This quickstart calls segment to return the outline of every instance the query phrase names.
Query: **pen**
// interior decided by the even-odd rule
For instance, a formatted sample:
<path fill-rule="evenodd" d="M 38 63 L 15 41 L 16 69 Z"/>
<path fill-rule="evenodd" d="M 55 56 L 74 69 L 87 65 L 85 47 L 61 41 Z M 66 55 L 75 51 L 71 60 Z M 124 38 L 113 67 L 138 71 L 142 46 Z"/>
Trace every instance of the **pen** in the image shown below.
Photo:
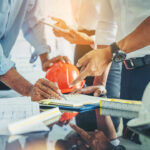
<path fill-rule="evenodd" d="M 69 100 L 64 96 L 65 95 L 60 92 L 60 94 L 59 92 L 60 96 L 66 100 Z"/>
<path fill-rule="evenodd" d="M 55 82 L 56 87 L 57 86 L 59 94 L 63 99 L 68 100 L 64 95 L 65 94 L 62 94 L 60 89 L 59 88 L 57 83 Z"/>

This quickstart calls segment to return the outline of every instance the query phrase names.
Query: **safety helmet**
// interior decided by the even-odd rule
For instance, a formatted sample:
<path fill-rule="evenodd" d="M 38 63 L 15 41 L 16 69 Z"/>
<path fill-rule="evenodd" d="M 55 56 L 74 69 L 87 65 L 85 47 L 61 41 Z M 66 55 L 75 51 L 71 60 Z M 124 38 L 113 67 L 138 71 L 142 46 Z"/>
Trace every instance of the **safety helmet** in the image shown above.
<path fill-rule="evenodd" d="M 57 82 L 58 86 L 62 93 L 68 93 L 73 91 L 73 89 L 78 88 L 82 88 L 85 82 L 84 80 L 80 83 L 79 84 L 79 85 L 74 86 L 70 88 L 69 89 L 69 84 L 75 79 L 77 78 L 79 74 L 79 70 L 78 69 L 75 65 L 61 62 L 56 62 L 58 63 L 54 63 L 48 70 L 46 74 L 46 78 L 51 81 L 53 82 Z"/>
<path fill-rule="evenodd" d="M 63 122 L 69 120 L 67 121 L 71 120 L 78 115 L 78 112 L 64 112 L 61 116 L 59 120 L 59 121 L 63 123 Z"/>

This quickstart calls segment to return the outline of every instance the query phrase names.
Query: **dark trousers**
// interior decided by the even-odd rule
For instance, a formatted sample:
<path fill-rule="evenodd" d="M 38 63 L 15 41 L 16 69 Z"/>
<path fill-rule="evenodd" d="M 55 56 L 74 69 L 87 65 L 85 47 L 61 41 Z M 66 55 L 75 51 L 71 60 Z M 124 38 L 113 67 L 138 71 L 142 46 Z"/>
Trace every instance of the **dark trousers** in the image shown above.
<path fill-rule="evenodd" d="M 142 96 L 147 85 L 150 81 L 150 65 L 146 65 L 142 67 L 131 70 L 127 70 L 124 66 L 124 64 L 122 68 L 121 81 L 121 96 L 120 94 L 121 99 L 136 100 L 142 100 Z M 126 128 L 127 123 L 129 120 L 127 119 L 123 119 L 124 129 Z"/>

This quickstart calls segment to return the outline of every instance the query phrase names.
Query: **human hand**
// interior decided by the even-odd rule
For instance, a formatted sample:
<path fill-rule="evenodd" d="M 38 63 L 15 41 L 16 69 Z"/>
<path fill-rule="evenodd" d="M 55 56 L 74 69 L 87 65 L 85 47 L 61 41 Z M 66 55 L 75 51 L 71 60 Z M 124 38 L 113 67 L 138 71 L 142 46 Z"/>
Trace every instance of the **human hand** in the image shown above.
<path fill-rule="evenodd" d="M 102 75 L 103 71 L 104 72 L 111 61 L 112 55 L 111 49 L 108 47 L 104 49 L 94 50 L 93 50 L 89 52 L 84 56 L 78 60 L 77 67 L 81 67 L 79 76 L 70 84 L 70 87 L 77 84 L 77 83 L 82 81 L 83 80 L 88 76 L 98 76 Z"/>
<path fill-rule="evenodd" d="M 87 143 L 86 148 L 87 146 L 91 147 L 92 150 L 112 150 L 113 148 L 113 146 L 106 137 L 102 131 L 88 132 L 85 131 L 77 126 L 73 124 L 70 124 L 71 128 L 73 128 L 81 137 L 85 143 L 86 145 Z M 81 141 L 82 145 L 84 144 Z"/>
<path fill-rule="evenodd" d="M 104 86 L 102 85 L 97 86 L 99 85 L 95 86 L 89 86 L 84 88 L 74 89 L 72 93 L 70 94 L 89 94 L 93 93 L 93 95 L 97 97 L 101 95 L 105 95 L 107 91 L 106 90 Z"/>
<path fill-rule="evenodd" d="M 63 37 L 64 38 L 72 44 L 88 45 L 94 44 L 94 42 L 92 38 L 86 34 L 82 32 L 77 31 L 74 29 L 70 27 L 61 19 L 56 18 L 52 17 L 53 21 L 54 20 L 58 22 L 54 25 L 60 28 L 65 29 L 66 32 L 64 32 L 61 30 L 60 30 L 53 28 L 53 33 L 54 31 L 55 36 L 59 37 Z"/>
<path fill-rule="evenodd" d="M 60 91 L 56 85 L 56 84 L 48 80 L 44 79 L 39 79 L 33 86 L 31 91 L 30 94 L 32 100 L 34 101 L 38 101 L 43 99 L 54 98 L 61 99 L 61 96 L 59 95 Z"/>
<path fill-rule="evenodd" d="M 57 26 L 63 29 L 71 29 L 69 27 L 65 22 L 65 21 L 59 18 L 55 17 L 51 17 L 52 20 L 56 21 L 55 26 Z"/>
<path fill-rule="evenodd" d="M 42 66 L 43 71 L 47 71 L 52 64 L 60 61 L 66 63 L 71 64 L 71 62 L 67 56 L 58 56 L 56 57 L 55 57 L 51 59 L 46 59 L 48 58 L 44 59 L 43 57 Z"/>

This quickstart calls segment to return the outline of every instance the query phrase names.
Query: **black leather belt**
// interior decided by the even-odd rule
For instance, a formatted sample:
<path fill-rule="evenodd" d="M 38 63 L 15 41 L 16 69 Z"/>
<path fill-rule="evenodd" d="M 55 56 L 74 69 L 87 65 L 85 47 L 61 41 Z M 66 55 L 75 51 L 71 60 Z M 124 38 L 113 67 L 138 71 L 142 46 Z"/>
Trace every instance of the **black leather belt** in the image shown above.
<path fill-rule="evenodd" d="M 143 57 L 133 58 L 128 59 L 123 62 L 125 66 L 126 69 L 128 70 L 132 70 L 136 68 L 142 67 L 146 65 L 150 65 L 150 55 L 147 55 Z"/>

